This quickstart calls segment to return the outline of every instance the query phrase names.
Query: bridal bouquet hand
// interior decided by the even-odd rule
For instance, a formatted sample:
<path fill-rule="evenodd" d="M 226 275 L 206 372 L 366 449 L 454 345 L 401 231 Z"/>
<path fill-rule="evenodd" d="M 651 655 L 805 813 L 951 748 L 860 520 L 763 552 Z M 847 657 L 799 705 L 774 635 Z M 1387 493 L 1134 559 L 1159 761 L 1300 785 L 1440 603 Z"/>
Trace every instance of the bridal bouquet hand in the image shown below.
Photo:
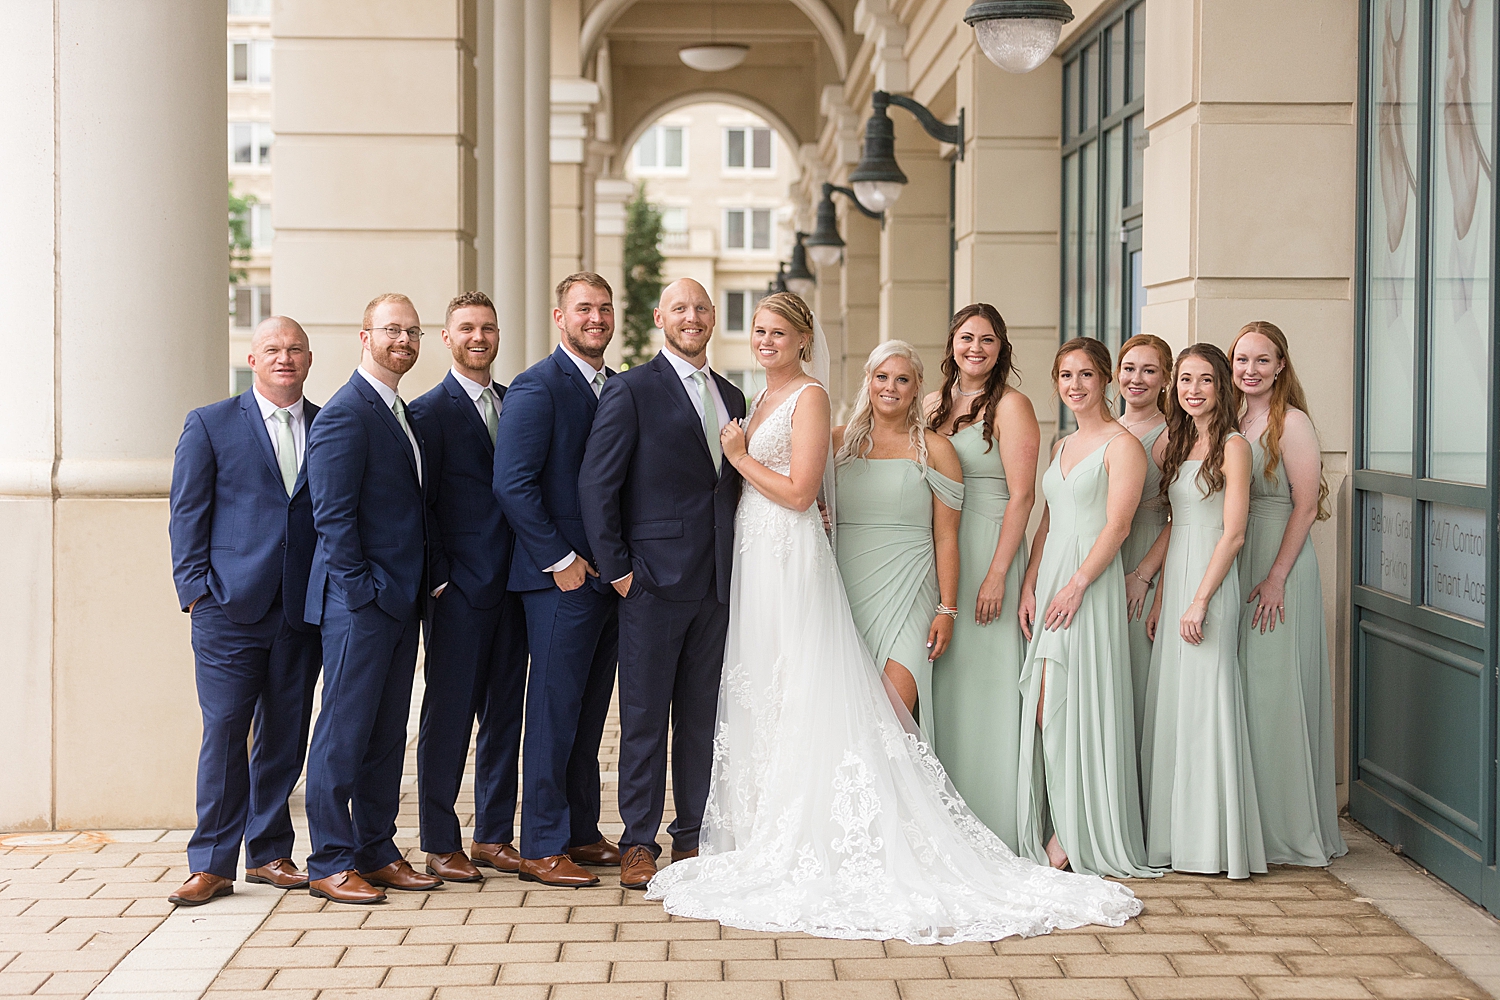
<path fill-rule="evenodd" d="M 730 420 L 722 429 L 720 435 L 721 449 L 724 459 L 732 465 L 737 465 L 738 461 L 747 455 L 747 444 L 743 427 L 739 420 Z"/>

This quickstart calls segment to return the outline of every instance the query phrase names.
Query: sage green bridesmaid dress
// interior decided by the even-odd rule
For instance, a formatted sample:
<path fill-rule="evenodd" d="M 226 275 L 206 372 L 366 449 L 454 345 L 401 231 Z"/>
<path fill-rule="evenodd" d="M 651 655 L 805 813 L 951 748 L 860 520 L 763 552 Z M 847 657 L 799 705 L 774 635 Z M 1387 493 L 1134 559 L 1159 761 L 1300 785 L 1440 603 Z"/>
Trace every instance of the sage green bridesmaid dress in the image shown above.
<path fill-rule="evenodd" d="M 1331 682 L 1320 576 L 1311 537 L 1305 540 L 1286 581 L 1284 600 L 1285 621 L 1262 634 L 1258 626 L 1251 628 L 1255 605 L 1241 604 L 1239 654 L 1246 695 L 1246 712 L 1268 863 L 1323 867 L 1347 851 L 1338 828 L 1334 765 L 1335 751 Z M 1283 467 L 1268 481 L 1265 476 L 1266 454 L 1261 440 L 1252 443 L 1253 460 L 1246 542 L 1238 558 L 1241 593 L 1247 596 L 1266 576 L 1279 551 L 1292 509 L 1291 490 Z"/>
<path fill-rule="evenodd" d="M 974 609 L 979 589 L 993 561 L 1010 495 L 997 443 L 986 444 L 981 423 L 960 428 L 950 439 L 961 460 L 964 478 L 963 504 L 959 532 L 960 568 L 957 617 L 952 643 L 933 667 L 933 723 L 936 753 L 971 810 L 1013 850 L 1017 850 L 1016 799 L 1021 727 L 1020 671 L 1026 648 L 1017 613 L 1025 569 L 1024 540 L 1007 573 L 1001 615 L 987 626 L 975 624 Z"/>
<path fill-rule="evenodd" d="M 1070 442 L 1066 439 L 1041 481 L 1050 516 L 1036 587 L 1037 622 L 1020 677 L 1023 727 L 1028 735 L 1021 740 L 1018 773 L 1017 818 L 1020 853 L 1043 865 L 1048 863 L 1044 845 L 1049 826 L 1054 829 L 1074 871 L 1114 877 L 1154 877 L 1162 873 L 1147 865 L 1138 779 L 1123 570 L 1118 554 L 1086 591 L 1069 628 L 1048 630 L 1040 624 L 1051 601 L 1080 567 L 1107 521 L 1108 476 L 1103 459 L 1108 442 L 1082 458 L 1065 478 L 1060 464 Z M 1039 731 L 1035 723 L 1045 671 L 1045 703 Z"/>
<path fill-rule="evenodd" d="M 1141 764 L 1150 863 L 1180 871 L 1243 878 L 1267 871 L 1238 656 L 1240 584 L 1237 568 L 1232 566 L 1207 607 L 1201 644 L 1191 645 L 1181 638 L 1179 624 L 1201 583 L 1224 530 L 1224 490 L 1204 499 L 1197 477 L 1201 461 L 1185 461 L 1169 490 L 1173 529 L 1159 584 L 1163 601 L 1148 684 Z"/>
<path fill-rule="evenodd" d="M 933 496 L 955 511 L 962 508 L 964 486 L 914 461 L 903 459 L 854 459 L 836 469 L 837 559 L 853 618 L 876 666 L 883 668 L 888 659 L 898 662 L 911 673 L 918 687 L 918 705 L 913 715 L 931 742 L 932 669 L 926 640 L 939 600 L 933 533 Z"/>
<path fill-rule="evenodd" d="M 1166 499 L 1160 495 L 1161 472 L 1154 459 L 1152 449 L 1166 428 L 1164 423 L 1147 433 L 1141 441 L 1147 456 L 1147 473 L 1140 504 L 1133 519 L 1130 533 L 1121 547 L 1121 560 L 1124 571 L 1128 574 L 1138 566 L 1156 541 L 1167 522 L 1168 507 Z M 1148 590 L 1141 619 L 1129 619 L 1128 626 L 1133 697 L 1138 751 L 1144 720 L 1146 687 L 1151 663 L 1152 643 L 1147 635 L 1146 620 L 1155 597 L 1155 580 Z"/>

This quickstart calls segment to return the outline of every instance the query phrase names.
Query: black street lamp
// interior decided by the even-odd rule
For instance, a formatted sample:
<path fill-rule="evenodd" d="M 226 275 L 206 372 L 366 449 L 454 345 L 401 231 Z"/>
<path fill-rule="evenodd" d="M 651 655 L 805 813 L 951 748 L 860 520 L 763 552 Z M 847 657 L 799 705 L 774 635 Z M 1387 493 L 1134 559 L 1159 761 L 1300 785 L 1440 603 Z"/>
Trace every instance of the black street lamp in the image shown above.
<path fill-rule="evenodd" d="M 816 287 L 816 278 L 807 266 L 807 252 L 804 245 L 804 241 L 808 234 L 799 231 L 795 233 L 796 241 L 792 252 L 790 266 L 786 269 L 782 278 L 785 288 L 806 300 L 810 299 Z"/>
<path fill-rule="evenodd" d="M 838 232 L 836 211 L 832 199 L 833 193 L 837 192 L 847 197 L 860 212 L 872 219 L 883 220 L 883 213 L 871 211 L 861 204 L 852 189 L 825 182 L 822 186 L 822 195 L 816 211 L 816 222 L 814 232 L 806 236 L 803 242 L 813 264 L 820 268 L 837 265 L 845 243 Z"/>
<path fill-rule="evenodd" d="M 962 19 L 974 28 L 977 42 L 988 59 L 1003 70 L 1013 73 L 1026 73 L 1039 66 L 1055 51 L 1063 25 L 1073 20 L 1074 15 L 1068 3 L 1058 0 L 979 0 L 970 5 Z"/>
<path fill-rule="evenodd" d="M 894 154 L 894 127 L 885 110 L 890 103 L 905 108 L 915 116 L 928 135 L 935 139 L 956 146 L 956 160 L 963 160 L 965 131 L 963 107 L 959 109 L 957 125 L 950 125 L 939 121 L 925 106 L 907 96 L 876 90 L 872 96 L 872 115 L 866 122 L 863 157 L 849 177 L 855 196 L 864 207 L 874 212 L 882 212 L 899 198 L 907 179 L 897 163 Z"/>
<path fill-rule="evenodd" d="M 767 294 L 771 294 L 788 291 L 786 280 L 786 262 L 783 261 L 778 263 L 778 271 L 776 275 L 767 285 Z"/>

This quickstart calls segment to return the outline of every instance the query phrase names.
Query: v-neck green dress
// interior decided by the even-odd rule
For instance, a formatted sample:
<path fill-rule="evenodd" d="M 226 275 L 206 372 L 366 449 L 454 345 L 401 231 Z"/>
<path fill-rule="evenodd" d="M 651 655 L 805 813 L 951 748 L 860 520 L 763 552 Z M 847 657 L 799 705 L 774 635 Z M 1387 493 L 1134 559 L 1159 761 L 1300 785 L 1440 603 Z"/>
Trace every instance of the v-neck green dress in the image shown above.
<path fill-rule="evenodd" d="M 1306 539 L 1286 580 L 1284 599 L 1285 620 L 1264 633 L 1250 625 L 1256 606 L 1241 604 L 1239 655 L 1245 686 L 1247 722 L 1268 863 L 1323 867 L 1347 851 L 1338 828 L 1334 765 L 1335 749 L 1331 682 L 1320 573 L 1311 538 Z M 1243 596 L 1264 580 L 1278 554 L 1292 510 L 1291 489 L 1283 466 L 1270 481 L 1265 476 L 1266 455 L 1262 439 L 1252 443 L 1253 459 L 1246 541 L 1239 557 L 1239 580 Z"/>
<path fill-rule="evenodd" d="M 1137 567 L 1158 539 L 1168 520 L 1168 503 L 1160 493 L 1161 471 L 1154 460 L 1152 449 L 1166 428 L 1164 423 L 1146 433 L 1141 441 L 1147 457 L 1147 472 L 1140 504 L 1133 519 L 1130 533 L 1121 547 L 1122 568 L 1128 574 Z M 1147 634 L 1146 623 L 1155 595 L 1156 581 L 1152 581 L 1147 593 L 1141 618 L 1128 621 L 1133 700 L 1138 750 L 1143 727 L 1147 685 L 1152 653 L 1152 643 Z"/>
<path fill-rule="evenodd" d="M 1024 733 L 1019 750 L 1017 818 L 1021 853 L 1041 864 L 1048 863 L 1044 845 L 1049 826 L 1054 829 L 1074 871 L 1116 877 L 1152 877 L 1162 874 L 1147 865 L 1139 789 L 1123 571 L 1118 554 L 1086 591 L 1070 626 L 1048 631 L 1042 624 L 1049 604 L 1080 567 L 1107 522 L 1108 478 L 1104 457 L 1109 441 L 1081 459 L 1065 477 L 1060 468 L 1069 443 L 1066 438 L 1042 480 L 1050 515 L 1036 586 L 1037 620 L 1020 678 Z M 1040 729 L 1035 722 L 1045 674 L 1045 697 Z"/>
<path fill-rule="evenodd" d="M 1026 646 L 1017 615 L 1025 569 L 1024 540 L 1007 573 L 1001 615 L 986 627 L 974 621 L 975 601 L 997 549 L 1010 495 L 997 441 L 986 444 L 981 422 L 961 428 L 950 438 L 961 461 L 964 478 L 963 504 L 959 532 L 960 568 L 957 617 L 952 642 L 933 668 L 933 723 L 936 751 L 949 776 L 973 812 L 1014 851 L 1018 848 L 1016 817 L 1017 772 L 1022 727 L 1019 677 Z"/>
<path fill-rule="evenodd" d="M 955 511 L 961 509 L 965 487 L 935 470 L 905 459 L 853 459 L 836 470 L 837 560 L 854 621 L 877 668 L 883 669 L 888 659 L 898 662 L 911 673 L 918 687 L 917 711 L 912 714 L 932 740 L 932 669 L 926 640 L 939 600 L 933 532 L 933 496 Z"/>

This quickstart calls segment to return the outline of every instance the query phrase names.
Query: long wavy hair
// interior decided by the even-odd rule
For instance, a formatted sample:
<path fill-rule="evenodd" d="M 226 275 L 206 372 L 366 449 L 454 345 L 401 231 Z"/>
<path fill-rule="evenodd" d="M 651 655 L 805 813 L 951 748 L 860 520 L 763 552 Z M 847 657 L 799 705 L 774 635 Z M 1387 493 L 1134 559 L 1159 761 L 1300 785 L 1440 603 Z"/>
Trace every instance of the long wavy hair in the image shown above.
<path fill-rule="evenodd" d="M 898 357 L 906 360 L 912 367 L 916 383 L 914 396 L 905 418 L 910 442 L 917 455 L 917 462 L 925 469 L 927 465 L 927 450 L 925 438 L 926 422 L 923 416 L 922 399 L 923 363 L 916 349 L 906 341 L 892 340 L 880 344 L 871 352 L 864 366 L 864 381 L 855 403 L 854 411 L 846 426 L 842 444 L 835 457 L 835 464 L 840 466 L 858 458 L 865 458 L 873 448 L 873 416 L 871 400 L 871 384 L 876 370 L 889 359 Z"/>
<path fill-rule="evenodd" d="M 1159 359 L 1159 366 L 1164 376 L 1163 383 L 1156 400 L 1157 408 L 1165 414 L 1168 397 L 1172 394 L 1171 389 L 1172 375 L 1174 360 L 1170 345 L 1160 337 L 1150 334 L 1138 334 L 1125 341 L 1118 351 L 1115 369 L 1115 377 L 1118 382 L 1120 375 L 1120 366 L 1126 354 L 1137 347 L 1146 347 L 1155 351 Z"/>
<path fill-rule="evenodd" d="M 954 433 L 982 417 L 984 438 L 987 452 L 993 447 L 995 422 L 1000 401 L 1014 375 L 1019 379 L 1019 372 L 1013 364 L 1013 349 L 1003 317 L 994 306 L 988 303 L 975 303 L 959 309 L 951 321 L 941 368 L 944 379 L 938 404 L 929 421 L 930 427 L 941 427 L 954 412 L 958 404 L 954 397 L 961 373 L 954 357 L 954 340 L 959 329 L 969 320 L 977 316 L 987 320 L 999 342 L 999 355 L 986 380 L 983 390 L 969 402 L 967 411 L 958 415 L 954 421 Z"/>
<path fill-rule="evenodd" d="M 1267 426 L 1263 439 L 1266 458 L 1264 476 L 1271 483 L 1279 482 L 1276 472 L 1282 461 L 1281 441 L 1284 431 L 1286 414 L 1289 408 L 1295 408 L 1310 416 L 1307 400 L 1290 358 L 1287 338 L 1278 326 L 1266 321 L 1253 321 L 1240 330 L 1231 346 L 1229 357 L 1233 357 L 1239 340 L 1249 333 L 1258 334 L 1271 341 L 1284 368 L 1273 379 Z M 1321 462 L 1316 520 L 1322 521 L 1331 518 L 1331 510 L 1328 505 L 1329 488 L 1321 470 Z"/>
<path fill-rule="evenodd" d="M 1064 343 L 1057 351 L 1051 371 L 1054 394 L 1059 394 L 1057 386 L 1062 360 L 1071 353 L 1081 352 L 1087 355 L 1101 379 L 1101 396 L 1099 405 L 1106 418 L 1113 418 L 1108 389 L 1113 380 L 1113 369 L 1109 349 L 1103 342 L 1091 337 L 1078 337 Z"/>
<path fill-rule="evenodd" d="M 1216 399 L 1209 424 L 1209 450 L 1201 464 L 1196 479 L 1205 499 L 1225 488 L 1226 478 L 1223 470 L 1226 440 L 1238 427 L 1239 394 L 1233 383 L 1232 371 L 1227 355 L 1217 346 L 1207 341 L 1190 345 L 1176 356 L 1166 414 L 1168 440 L 1161 467 L 1161 494 L 1164 498 L 1198 440 L 1197 423 L 1180 403 L 1178 382 L 1184 361 L 1194 357 L 1206 361 L 1211 368 L 1215 384 Z"/>
<path fill-rule="evenodd" d="M 814 321 L 812 312 L 804 300 L 794 292 L 776 292 L 766 296 L 755 304 L 754 312 L 769 311 L 786 321 L 797 331 L 807 338 L 799 356 L 801 361 L 805 363 L 812 361 L 815 332 Z M 754 324 L 752 315 L 752 329 Z"/>

